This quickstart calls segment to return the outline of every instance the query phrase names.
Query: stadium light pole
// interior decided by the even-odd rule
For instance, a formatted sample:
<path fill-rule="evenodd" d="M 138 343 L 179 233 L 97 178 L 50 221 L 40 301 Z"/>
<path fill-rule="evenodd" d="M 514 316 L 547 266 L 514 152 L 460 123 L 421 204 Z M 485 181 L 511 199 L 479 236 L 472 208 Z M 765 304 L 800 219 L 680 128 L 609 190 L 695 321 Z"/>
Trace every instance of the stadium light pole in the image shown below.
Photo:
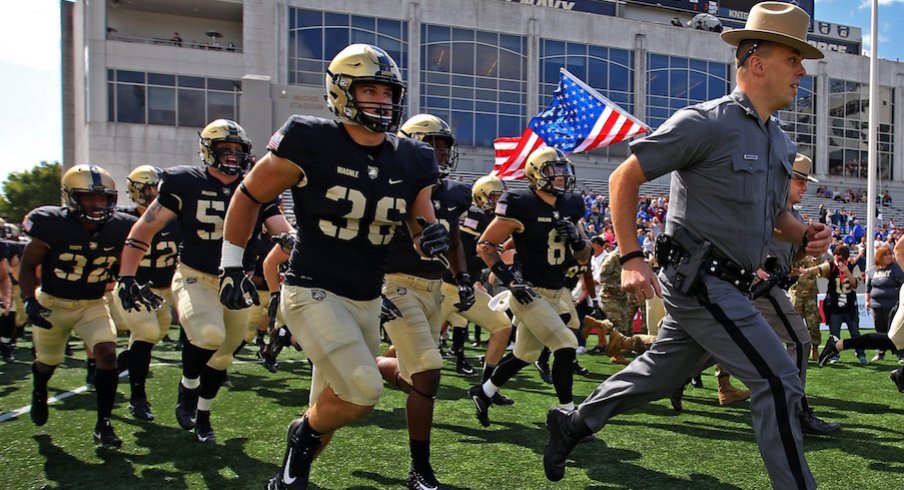
<path fill-rule="evenodd" d="M 878 170 L 877 161 L 877 143 L 878 111 L 881 101 L 878 100 L 877 86 L 878 70 L 878 29 L 877 25 L 878 9 L 878 0 L 871 0 L 871 25 L 870 74 L 869 97 L 868 146 L 867 232 L 866 269 L 870 274 L 873 270 L 875 248 L 874 247 L 876 223 L 876 175 Z"/>

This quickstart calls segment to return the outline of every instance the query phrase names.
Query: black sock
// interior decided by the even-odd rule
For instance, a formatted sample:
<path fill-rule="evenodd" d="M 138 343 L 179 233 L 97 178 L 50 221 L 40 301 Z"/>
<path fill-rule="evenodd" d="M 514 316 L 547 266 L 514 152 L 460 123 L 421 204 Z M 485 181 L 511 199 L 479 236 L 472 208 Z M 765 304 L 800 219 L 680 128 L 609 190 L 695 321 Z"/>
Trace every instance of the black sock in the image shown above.
<path fill-rule="evenodd" d="M 452 352 L 457 353 L 455 354 L 462 353 L 463 358 L 464 343 L 467 333 L 466 328 L 460 327 L 453 327 L 452 344 Z"/>
<path fill-rule="evenodd" d="M 126 370 L 130 370 L 130 374 L 131 376 L 130 363 L 130 351 L 128 348 L 121 350 L 117 357 L 117 369 L 120 373 Z"/>
<path fill-rule="evenodd" d="M 47 388 L 49 380 L 51 377 L 52 373 L 42 373 L 37 369 L 37 365 L 34 363 L 32 364 L 33 384 L 33 390 L 40 392 L 47 392 Z"/>
<path fill-rule="evenodd" d="M 215 350 L 211 350 L 203 349 L 188 342 L 184 345 L 182 352 L 183 372 L 184 377 L 190 379 L 197 379 L 201 374 L 203 368 L 215 352 Z"/>
<path fill-rule="evenodd" d="M 573 402 L 573 374 L 572 365 L 576 358 L 576 351 L 572 348 L 564 348 L 556 351 L 551 372 L 556 393 L 560 404 L 564 404 Z"/>
<path fill-rule="evenodd" d="M 430 460 L 430 441 L 418 441 L 413 439 L 409 439 L 409 445 L 413 468 L 420 473 L 427 473 L 431 471 Z"/>
<path fill-rule="evenodd" d="M 215 398 L 226 376 L 226 370 L 218 370 L 206 365 L 202 369 L 200 376 L 200 381 L 201 381 L 199 394 L 201 398 L 211 400 Z"/>
<path fill-rule="evenodd" d="M 476 343 L 480 343 L 481 331 L 481 327 L 476 325 L 474 327 L 474 342 Z"/>
<path fill-rule="evenodd" d="M 96 369 L 95 386 L 97 401 L 97 410 L 98 422 L 110 418 L 115 398 L 118 381 L 118 375 L 116 369 Z"/>
<path fill-rule="evenodd" d="M 511 353 L 509 353 L 500 361 L 490 378 L 490 379 L 495 386 L 500 387 L 515 375 L 519 371 L 528 364 L 528 363 L 516 357 Z"/>
<path fill-rule="evenodd" d="M 151 352 L 153 344 L 142 341 L 134 341 L 130 349 L 129 362 L 128 367 L 132 401 L 145 400 L 147 397 L 145 390 L 146 379 L 149 371 L 149 366 L 151 358 Z"/>
<path fill-rule="evenodd" d="M 497 366 L 495 365 L 491 365 L 485 362 L 483 370 L 481 382 L 485 382 L 490 379 L 490 378 Z"/>
<path fill-rule="evenodd" d="M 548 364 L 550 356 L 551 353 L 549 348 L 548 347 L 544 347 L 537 361 L 543 364 Z"/>
<path fill-rule="evenodd" d="M 296 436 L 300 444 L 306 447 L 317 446 L 320 444 L 322 433 L 318 432 L 311 427 L 306 416 L 302 419 L 302 423 L 296 431 Z"/>
<path fill-rule="evenodd" d="M 9 339 L 7 342 L 12 342 L 13 338 L 15 324 L 14 323 L 14 319 L 10 313 L 6 315 L 0 315 L 0 338 Z"/>
<path fill-rule="evenodd" d="M 89 376 L 95 375 L 95 374 L 97 370 L 96 365 L 96 359 L 92 359 L 88 358 L 90 359 L 86 359 L 86 368 Z"/>

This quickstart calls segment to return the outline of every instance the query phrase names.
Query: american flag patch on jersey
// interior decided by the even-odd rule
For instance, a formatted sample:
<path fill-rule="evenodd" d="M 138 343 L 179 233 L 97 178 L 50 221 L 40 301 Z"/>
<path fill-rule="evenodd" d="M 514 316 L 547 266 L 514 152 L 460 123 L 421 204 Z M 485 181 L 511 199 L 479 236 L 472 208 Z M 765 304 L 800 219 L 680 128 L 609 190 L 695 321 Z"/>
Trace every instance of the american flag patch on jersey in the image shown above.
<path fill-rule="evenodd" d="M 494 213 L 498 215 L 505 215 L 505 213 L 507 209 L 507 204 L 505 203 L 497 203 Z"/>
<path fill-rule="evenodd" d="M 271 151 L 278 149 L 281 142 L 285 134 L 281 131 L 276 131 L 271 137 L 268 142 L 267 149 Z"/>
<path fill-rule="evenodd" d="M 478 223 L 476 219 L 472 218 L 468 218 L 466 217 L 463 222 L 464 226 L 472 229 L 476 229 L 478 227 Z"/>

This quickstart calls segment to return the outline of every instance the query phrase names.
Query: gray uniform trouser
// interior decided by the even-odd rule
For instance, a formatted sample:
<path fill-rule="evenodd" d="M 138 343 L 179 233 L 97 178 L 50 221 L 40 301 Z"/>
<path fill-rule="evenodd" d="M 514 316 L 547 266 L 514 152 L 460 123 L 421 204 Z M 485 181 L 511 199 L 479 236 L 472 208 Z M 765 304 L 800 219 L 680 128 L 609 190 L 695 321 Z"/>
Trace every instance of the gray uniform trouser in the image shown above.
<path fill-rule="evenodd" d="M 751 391 L 752 418 L 756 439 L 773 487 L 777 489 L 812 489 L 817 487 L 804 455 L 802 434 L 796 410 L 803 393 L 798 371 L 771 327 L 753 305 L 750 299 L 729 283 L 704 274 L 697 297 L 684 295 L 674 290 L 667 276 L 674 274 L 673 268 L 667 267 L 659 274 L 667 314 L 656 340 L 650 348 L 621 371 L 608 378 L 578 407 L 579 414 L 592 431 L 599 431 L 611 417 L 646 403 L 669 396 L 702 368 L 711 364 L 713 359 L 746 384 Z"/>
<path fill-rule="evenodd" d="M 802 386 L 805 390 L 808 361 L 812 343 L 812 339 L 804 319 L 795 309 L 785 291 L 778 287 L 772 287 L 768 293 L 755 300 L 754 304 L 781 340 L 785 343 L 789 357 L 798 368 Z"/>

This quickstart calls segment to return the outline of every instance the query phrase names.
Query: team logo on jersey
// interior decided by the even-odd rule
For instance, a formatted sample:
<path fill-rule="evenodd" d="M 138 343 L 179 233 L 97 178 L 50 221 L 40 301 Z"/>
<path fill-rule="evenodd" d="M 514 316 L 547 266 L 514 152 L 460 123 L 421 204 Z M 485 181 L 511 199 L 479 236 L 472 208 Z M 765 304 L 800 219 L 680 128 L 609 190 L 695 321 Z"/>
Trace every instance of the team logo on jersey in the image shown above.
<path fill-rule="evenodd" d="M 373 180 L 377 178 L 379 171 L 378 167 L 374 166 L 368 165 L 367 169 L 368 175 L 369 178 Z"/>
<path fill-rule="evenodd" d="M 231 193 L 231 189 L 227 188 L 223 188 L 223 193 L 225 196 L 229 196 Z"/>
<path fill-rule="evenodd" d="M 319 302 L 323 301 L 326 297 L 326 293 L 324 290 L 318 289 L 312 289 L 311 293 L 314 300 Z"/>
<path fill-rule="evenodd" d="M 407 294 L 407 289 L 403 287 L 396 287 L 396 292 L 399 296 L 403 296 Z"/>
<path fill-rule="evenodd" d="M 90 250 L 96 250 L 98 247 L 98 243 L 94 242 L 89 242 L 88 246 Z"/>

